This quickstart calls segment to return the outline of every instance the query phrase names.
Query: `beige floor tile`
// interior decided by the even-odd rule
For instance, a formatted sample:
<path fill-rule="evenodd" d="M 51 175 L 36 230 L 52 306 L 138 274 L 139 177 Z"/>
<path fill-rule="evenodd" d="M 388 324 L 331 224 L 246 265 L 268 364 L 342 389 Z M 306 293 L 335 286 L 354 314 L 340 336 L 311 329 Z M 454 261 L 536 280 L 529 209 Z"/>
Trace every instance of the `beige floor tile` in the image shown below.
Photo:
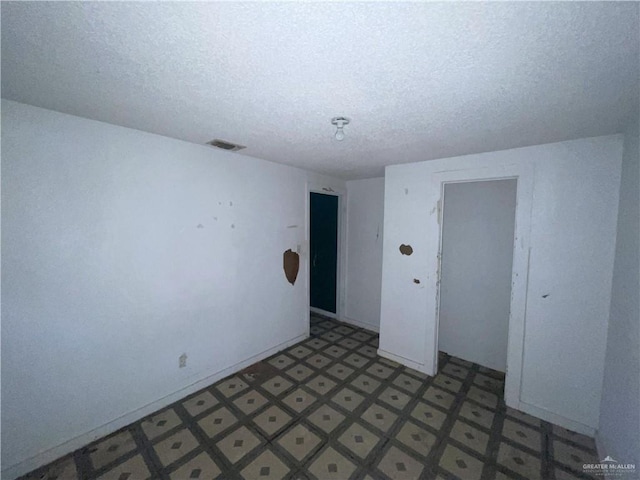
<path fill-rule="evenodd" d="M 338 342 L 338 344 L 348 349 L 352 349 L 362 345 L 362 343 L 354 339 L 350 338 L 344 338 Z"/>
<path fill-rule="evenodd" d="M 199 446 L 199 443 L 189 430 L 183 429 L 164 440 L 154 445 L 154 449 L 160 460 L 164 466 L 168 466 L 175 461 L 181 458 Z"/>
<path fill-rule="evenodd" d="M 306 348 L 307 347 L 316 350 L 323 348 L 328 345 L 328 341 L 322 340 L 318 338 L 314 338 L 309 340 L 305 343 Z"/>
<path fill-rule="evenodd" d="M 363 396 L 348 388 L 344 388 L 337 393 L 332 397 L 332 401 L 337 404 L 349 411 L 353 411 L 364 400 Z"/>
<path fill-rule="evenodd" d="M 464 401 L 460 410 L 460 416 L 470 420 L 488 429 L 490 429 L 492 425 L 495 413 L 487 409 L 481 407 L 472 402 Z"/>
<path fill-rule="evenodd" d="M 411 414 L 412 417 L 429 426 L 437 430 L 441 427 L 447 415 L 433 406 L 423 402 L 418 402 Z"/>
<path fill-rule="evenodd" d="M 269 361 L 271 365 L 279 369 L 285 369 L 290 366 L 294 364 L 296 360 L 284 354 L 280 354 L 274 358 Z"/>
<path fill-rule="evenodd" d="M 501 381 L 489 376 L 478 373 L 474 378 L 473 383 L 481 387 L 501 395 L 504 389 L 504 382 Z"/>
<path fill-rule="evenodd" d="M 353 373 L 353 369 L 343 364 L 339 363 L 332 366 L 326 370 L 326 374 L 327 373 L 341 380 L 343 380 Z"/>
<path fill-rule="evenodd" d="M 541 475 L 541 463 L 539 459 L 517 448 L 501 442 L 498 453 L 498 463 L 530 480 L 539 479 Z"/>
<path fill-rule="evenodd" d="M 530 425 L 538 427 L 540 426 L 540 419 L 537 418 L 507 406 L 507 415 L 515 418 Z"/>
<path fill-rule="evenodd" d="M 130 432 L 125 430 L 95 444 L 89 447 L 91 462 L 96 470 L 114 461 L 123 455 L 137 448 L 136 442 Z"/>
<path fill-rule="evenodd" d="M 313 353 L 313 350 L 310 349 L 301 345 L 300 345 L 292 347 L 288 350 L 287 351 L 288 354 L 295 357 L 299 359 L 301 359 Z"/>
<path fill-rule="evenodd" d="M 347 448 L 358 456 L 363 459 L 374 449 L 381 439 L 380 437 L 369 430 L 359 423 L 354 423 L 337 439 Z"/>
<path fill-rule="evenodd" d="M 334 330 L 333 331 L 329 331 L 321 335 L 321 338 L 330 342 L 335 342 L 343 338 L 343 335 L 340 334 Z"/>
<path fill-rule="evenodd" d="M 299 388 L 284 398 L 283 402 L 288 406 L 294 410 L 299 413 L 301 412 L 317 401 L 316 397 L 310 393 L 302 389 Z"/>
<path fill-rule="evenodd" d="M 352 335 L 351 338 L 353 338 L 359 341 L 365 342 L 370 340 L 374 336 L 366 332 L 361 331 Z"/>
<path fill-rule="evenodd" d="M 425 392 L 422 397 L 426 400 L 432 403 L 444 407 L 446 410 L 452 407 L 454 399 L 454 395 L 438 387 L 431 385 Z"/>
<path fill-rule="evenodd" d="M 343 335 L 349 335 L 355 331 L 355 329 L 351 327 L 345 325 L 341 325 L 335 329 L 335 331 Z"/>
<path fill-rule="evenodd" d="M 507 438 L 513 441 L 523 445 L 537 452 L 540 452 L 542 448 L 542 435 L 538 431 L 508 419 L 505 419 L 503 424 L 502 435 Z"/>
<path fill-rule="evenodd" d="M 360 368 L 367 364 L 370 360 L 366 357 L 356 353 L 352 353 L 344 358 L 343 361 L 347 364 L 356 368 Z"/>
<path fill-rule="evenodd" d="M 151 474 L 142 456 L 141 455 L 137 455 L 132 458 L 108 471 L 101 475 L 97 480 L 145 480 L 150 478 Z"/>
<path fill-rule="evenodd" d="M 253 480 L 257 479 L 264 480 L 280 480 L 286 476 L 290 470 L 283 461 L 278 458 L 274 453 L 268 450 L 258 456 L 257 458 L 241 471 L 242 477 L 247 480 Z"/>
<path fill-rule="evenodd" d="M 308 418 L 312 423 L 328 433 L 332 431 L 344 420 L 345 416 L 327 405 L 323 405 L 311 414 L 310 414 Z"/>
<path fill-rule="evenodd" d="M 397 448 L 392 446 L 379 463 L 377 467 L 389 477 L 395 480 L 414 480 L 418 479 L 424 468 L 422 464 Z"/>
<path fill-rule="evenodd" d="M 338 358 L 343 356 L 343 355 L 347 353 L 347 350 L 342 347 L 336 345 L 332 345 L 323 350 L 323 353 L 330 356 L 334 358 Z"/>
<path fill-rule="evenodd" d="M 372 393 L 380 385 L 379 381 L 370 376 L 364 374 L 359 376 L 350 383 L 350 385 L 364 391 L 368 393 Z"/>
<path fill-rule="evenodd" d="M 306 382 L 304 385 L 322 395 L 326 394 L 336 386 L 337 383 L 322 375 L 319 375 Z"/>
<path fill-rule="evenodd" d="M 599 463 L 600 461 L 595 455 L 581 448 L 574 447 L 557 439 L 553 439 L 553 448 L 554 460 L 557 462 L 570 467 L 575 470 L 582 471 L 582 467 L 584 463 Z"/>
<path fill-rule="evenodd" d="M 332 448 L 328 448 L 318 456 L 309 466 L 309 470 L 313 475 L 322 480 L 344 480 L 349 478 L 352 473 L 356 470 L 356 466 L 352 462 Z"/>
<path fill-rule="evenodd" d="M 378 399 L 398 409 L 403 409 L 409 401 L 411 397 L 409 395 L 405 394 L 394 388 L 388 387 L 378 396 Z"/>
<path fill-rule="evenodd" d="M 451 445 L 447 445 L 440 460 L 439 466 L 454 475 L 462 479 L 469 480 L 478 480 L 481 478 L 484 465 L 481 461 L 471 456 L 459 449 Z"/>
<path fill-rule="evenodd" d="M 485 454 L 489 439 L 489 435 L 474 427 L 460 420 L 457 420 L 452 429 L 450 435 L 450 437 L 469 447 L 482 455 Z"/>
<path fill-rule="evenodd" d="M 266 381 L 262 384 L 262 388 L 263 388 L 275 396 L 278 396 L 294 384 L 280 376 L 277 376 L 273 378 Z"/>
<path fill-rule="evenodd" d="M 70 456 L 67 457 L 45 467 L 46 468 L 39 469 L 26 476 L 21 478 L 20 480 L 77 480 L 79 479 L 74 459 Z"/>
<path fill-rule="evenodd" d="M 372 358 L 376 357 L 377 353 L 377 348 L 373 347 L 369 345 L 364 345 L 366 346 L 361 347 L 356 350 L 357 353 L 366 357 Z"/>
<path fill-rule="evenodd" d="M 148 439 L 152 440 L 158 436 L 169 431 L 182 423 L 179 417 L 173 409 L 169 408 L 142 421 L 141 426 Z"/>
<path fill-rule="evenodd" d="M 554 425 L 552 431 L 553 434 L 565 439 L 566 439 L 592 450 L 595 450 L 595 442 L 593 438 L 571 431 L 559 426 Z"/>
<path fill-rule="evenodd" d="M 300 382 L 309 377 L 316 372 L 312 369 L 300 363 L 295 365 L 291 368 L 285 371 L 285 374 L 297 381 Z"/>
<path fill-rule="evenodd" d="M 394 371 L 394 369 L 379 362 L 376 362 L 367 368 L 366 371 L 370 374 L 382 379 L 388 378 Z"/>
<path fill-rule="evenodd" d="M 249 387 L 247 383 L 238 377 L 233 377 L 227 380 L 226 380 L 215 386 L 216 389 L 220 392 L 226 397 L 230 397 L 235 395 Z"/>
<path fill-rule="evenodd" d="M 194 458 L 175 470 L 169 474 L 171 480 L 183 480 L 187 479 L 210 480 L 214 480 L 221 472 L 220 468 L 217 465 L 206 452 L 202 452 Z"/>
<path fill-rule="evenodd" d="M 264 412 L 257 416 L 253 419 L 254 423 L 269 435 L 272 435 L 283 428 L 291 421 L 291 417 L 281 409 L 276 406 L 271 406 Z"/>
<path fill-rule="evenodd" d="M 184 407 L 191 416 L 196 416 L 201 413 L 213 407 L 219 403 L 217 399 L 209 392 L 205 391 L 196 396 L 191 398 L 183 403 Z"/>
<path fill-rule="evenodd" d="M 409 376 L 405 374 L 400 374 L 392 383 L 398 387 L 413 394 L 422 386 L 422 382 Z"/>
<path fill-rule="evenodd" d="M 462 382 L 446 375 L 438 374 L 434 379 L 433 384 L 438 386 L 446 390 L 453 391 L 451 392 L 457 393 L 462 386 Z"/>
<path fill-rule="evenodd" d="M 297 425 L 280 438 L 277 443 L 291 455 L 299 461 L 301 461 L 316 447 L 321 443 L 321 439 L 307 428 L 302 425 Z"/>
<path fill-rule="evenodd" d="M 256 391 L 255 390 L 251 390 L 233 401 L 234 405 L 246 414 L 250 414 L 268 402 L 266 398 Z"/>
<path fill-rule="evenodd" d="M 498 401 L 498 397 L 495 395 L 484 390 L 478 388 L 474 386 L 471 386 L 467 394 L 467 398 L 474 400 L 483 405 L 489 408 L 495 409 L 497 405 Z"/>
<path fill-rule="evenodd" d="M 377 404 L 373 404 L 361 415 L 363 420 L 384 432 L 387 432 L 391 427 L 397 418 L 397 415 L 385 408 Z"/>
<path fill-rule="evenodd" d="M 406 422 L 394 438 L 419 454 L 426 457 L 434 446 L 436 442 L 436 436 L 415 424 L 411 422 Z"/>
<path fill-rule="evenodd" d="M 231 432 L 222 439 L 216 445 L 231 463 L 236 463 L 260 444 L 260 440 L 244 426 L 242 426 Z"/>
<path fill-rule="evenodd" d="M 198 421 L 198 425 L 204 430 L 207 435 L 211 438 L 226 430 L 237 422 L 237 418 L 225 407 L 221 407 Z"/>
<path fill-rule="evenodd" d="M 463 366 L 457 365 L 453 363 L 447 363 L 440 371 L 454 377 L 464 380 L 468 374 L 469 370 Z"/>
<path fill-rule="evenodd" d="M 324 355 L 318 353 L 305 359 L 305 362 L 315 368 L 318 369 L 324 368 L 327 365 L 333 361 L 333 359 Z"/>

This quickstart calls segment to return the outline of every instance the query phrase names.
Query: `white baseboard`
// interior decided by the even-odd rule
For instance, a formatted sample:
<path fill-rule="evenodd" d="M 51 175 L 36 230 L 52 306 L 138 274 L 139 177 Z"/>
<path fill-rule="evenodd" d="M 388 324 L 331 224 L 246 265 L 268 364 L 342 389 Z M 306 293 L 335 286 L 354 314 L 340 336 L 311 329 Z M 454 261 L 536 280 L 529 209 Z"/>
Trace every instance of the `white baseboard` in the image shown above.
<path fill-rule="evenodd" d="M 424 364 L 419 363 L 401 356 L 391 353 L 381 349 L 377 349 L 377 354 L 382 357 L 391 360 L 395 362 L 413 369 L 420 372 L 427 374 Z"/>
<path fill-rule="evenodd" d="M 367 330 L 372 331 L 379 333 L 379 325 L 374 325 L 356 320 L 348 317 L 345 317 L 340 320 L 344 322 Z"/>
<path fill-rule="evenodd" d="M 596 429 L 592 427 L 549 411 L 543 408 L 520 401 L 515 408 L 523 412 L 564 428 L 590 437 L 594 437 L 596 433 Z"/>
<path fill-rule="evenodd" d="M 308 333 L 298 336 L 257 354 L 245 360 L 206 376 L 175 392 L 144 406 L 130 412 L 88 432 L 82 434 L 59 445 L 39 453 L 18 463 L 2 469 L 1 478 L 5 480 L 12 480 L 42 466 L 52 462 L 100 438 L 110 434 L 167 406 L 257 362 L 291 346 L 309 337 Z"/>
<path fill-rule="evenodd" d="M 337 319 L 337 314 L 332 312 L 327 311 L 314 307 L 309 307 L 310 312 L 316 313 L 323 316 L 335 319 Z"/>

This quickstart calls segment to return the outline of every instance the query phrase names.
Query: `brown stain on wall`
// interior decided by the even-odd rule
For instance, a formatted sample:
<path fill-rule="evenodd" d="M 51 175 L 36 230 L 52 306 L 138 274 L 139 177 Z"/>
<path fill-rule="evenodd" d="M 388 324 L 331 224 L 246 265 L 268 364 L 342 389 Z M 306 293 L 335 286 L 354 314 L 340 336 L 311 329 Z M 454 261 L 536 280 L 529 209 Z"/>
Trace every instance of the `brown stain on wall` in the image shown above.
<path fill-rule="evenodd" d="M 294 252 L 290 249 L 289 249 L 283 253 L 283 268 L 287 279 L 293 286 L 297 278 L 298 273 L 299 269 L 299 257 L 298 253 Z"/>
<path fill-rule="evenodd" d="M 409 245 L 401 244 L 399 248 L 401 254 L 404 255 L 410 256 L 413 252 L 413 250 L 411 246 Z"/>

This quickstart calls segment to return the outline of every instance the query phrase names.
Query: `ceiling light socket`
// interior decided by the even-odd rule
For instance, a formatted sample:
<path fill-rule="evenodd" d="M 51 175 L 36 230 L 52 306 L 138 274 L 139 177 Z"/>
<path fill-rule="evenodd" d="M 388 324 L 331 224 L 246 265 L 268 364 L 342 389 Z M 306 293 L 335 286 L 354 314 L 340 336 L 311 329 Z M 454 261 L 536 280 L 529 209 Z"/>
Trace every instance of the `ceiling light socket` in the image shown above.
<path fill-rule="evenodd" d="M 350 119 L 346 117 L 335 117 L 331 120 L 331 124 L 336 126 L 337 128 L 335 135 L 336 140 L 341 141 L 345 138 L 344 127 L 350 123 Z"/>

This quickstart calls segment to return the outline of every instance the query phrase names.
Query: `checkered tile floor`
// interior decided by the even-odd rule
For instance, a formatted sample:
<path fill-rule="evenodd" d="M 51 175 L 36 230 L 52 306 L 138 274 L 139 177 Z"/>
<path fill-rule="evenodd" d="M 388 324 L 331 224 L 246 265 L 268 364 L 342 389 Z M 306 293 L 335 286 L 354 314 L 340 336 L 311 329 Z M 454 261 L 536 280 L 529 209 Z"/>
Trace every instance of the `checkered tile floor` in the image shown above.
<path fill-rule="evenodd" d="M 502 397 L 504 375 L 441 353 L 441 373 L 432 378 L 377 356 L 377 334 L 313 315 L 310 338 L 270 358 L 174 404 L 25 477 L 31 479 L 102 479 L 125 480 L 160 479 L 379 479 L 528 479 L 566 480 L 589 477 L 581 473 L 582 463 L 597 463 L 593 440 L 505 407 Z"/>

